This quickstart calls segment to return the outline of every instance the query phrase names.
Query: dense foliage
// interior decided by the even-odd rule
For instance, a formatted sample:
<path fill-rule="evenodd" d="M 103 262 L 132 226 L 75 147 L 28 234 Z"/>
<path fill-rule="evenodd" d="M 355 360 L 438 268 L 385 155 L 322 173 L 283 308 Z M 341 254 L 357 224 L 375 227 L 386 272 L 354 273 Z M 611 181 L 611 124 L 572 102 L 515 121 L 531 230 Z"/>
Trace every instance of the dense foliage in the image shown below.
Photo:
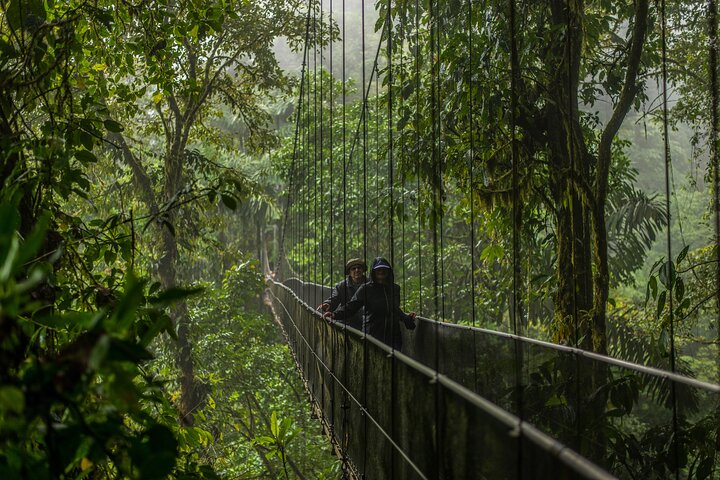
<path fill-rule="evenodd" d="M 280 34 L 297 50 L 307 27 L 306 5 L 301 2 L 160 2 L 2 0 L 0 8 L 0 240 L 0 477 L 14 478 L 216 478 L 220 475 L 313 478 L 337 476 L 322 439 L 303 430 L 312 429 L 304 396 L 274 322 L 257 300 L 263 288 L 257 264 L 242 257 L 255 246 L 243 236 L 259 217 L 273 218 L 264 178 L 250 179 L 259 169 L 249 155 L 274 142 L 266 105 L 292 88 L 291 80 L 278 66 L 271 47 Z M 192 309 L 187 310 L 187 297 L 202 292 Z"/>

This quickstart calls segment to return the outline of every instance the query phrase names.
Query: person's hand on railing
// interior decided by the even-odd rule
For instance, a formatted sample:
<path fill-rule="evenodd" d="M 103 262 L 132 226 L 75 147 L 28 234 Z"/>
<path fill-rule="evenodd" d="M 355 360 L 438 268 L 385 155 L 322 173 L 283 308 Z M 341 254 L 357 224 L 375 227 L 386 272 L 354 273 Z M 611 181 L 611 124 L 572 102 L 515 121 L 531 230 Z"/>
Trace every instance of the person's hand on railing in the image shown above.
<path fill-rule="evenodd" d="M 333 323 L 334 319 L 334 315 L 333 312 L 328 311 L 323 314 L 323 318 L 329 323 Z"/>
<path fill-rule="evenodd" d="M 316 307 L 316 310 L 324 312 L 326 312 L 328 311 L 330 306 L 329 304 L 324 302 Z"/>
<path fill-rule="evenodd" d="M 411 311 L 408 315 L 408 316 L 409 317 L 404 320 L 405 327 L 409 330 L 414 330 L 416 327 L 415 319 L 416 317 L 416 313 Z"/>

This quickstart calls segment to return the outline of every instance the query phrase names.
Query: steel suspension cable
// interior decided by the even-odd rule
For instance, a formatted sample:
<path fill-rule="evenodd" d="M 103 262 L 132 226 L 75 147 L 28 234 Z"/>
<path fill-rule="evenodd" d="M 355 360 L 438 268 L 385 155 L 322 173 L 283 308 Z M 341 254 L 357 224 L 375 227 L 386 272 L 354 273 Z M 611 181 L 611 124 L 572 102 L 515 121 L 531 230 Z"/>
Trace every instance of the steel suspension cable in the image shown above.
<path fill-rule="evenodd" d="M 669 292 L 668 299 L 668 305 L 670 345 L 670 362 L 671 372 L 676 373 L 676 357 L 674 327 L 673 295 L 672 288 L 674 281 L 675 273 L 672 269 L 673 262 L 672 251 L 671 220 L 671 202 L 670 179 L 671 158 L 669 136 L 668 101 L 667 87 L 668 83 L 667 58 L 667 29 L 666 0 L 660 0 L 660 7 L 661 27 L 662 67 L 663 138 L 664 148 L 665 180 L 665 203 L 667 223 L 666 239 L 667 243 L 667 260 L 665 266 Z M 672 444 L 676 479 L 680 479 L 678 433 L 677 397 L 675 384 L 671 382 L 672 422 Z"/>
<path fill-rule="evenodd" d="M 313 223 L 312 236 L 312 253 L 311 257 L 312 265 L 312 281 L 318 283 L 318 264 L 318 237 L 317 233 L 318 221 L 318 190 L 317 186 L 318 172 L 318 59 L 317 14 L 317 4 L 313 10 L 313 23 L 314 43 L 313 56 L 314 60 L 313 77 L 313 134 L 312 138 L 313 146 L 313 165 L 312 186 Z M 316 292 L 313 301 L 316 306 L 318 302 L 317 294 Z"/>
<path fill-rule="evenodd" d="M 430 0 L 428 5 L 430 28 L 429 36 L 430 46 L 429 52 L 430 56 L 430 83 L 431 87 L 430 102 L 431 117 L 432 167 L 433 171 L 432 180 L 433 197 L 432 218 L 433 258 L 433 293 L 435 321 L 434 326 L 434 352 L 435 396 L 434 400 L 435 414 L 435 454 L 438 458 L 442 450 L 441 444 L 440 385 L 439 379 L 440 359 L 439 326 L 440 305 L 439 280 L 439 268 L 438 255 L 439 251 L 438 224 L 440 204 L 439 200 L 441 179 L 441 171 L 438 146 L 439 138 L 438 109 L 439 91 L 439 74 L 440 52 L 436 50 L 436 38 L 439 34 L 437 4 L 437 0 Z M 440 466 L 436 465 L 434 475 L 436 479 L 440 479 Z"/>
<path fill-rule="evenodd" d="M 421 53 L 420 38 L 420 11 L 419 0 L 415 0 L 415 54 L 414 58 L 415 76 L 415 99 L 416 103 L 415 116 L 415 123 L 416 181 L 417 213 L 417 237 L 418 253 L 417 255 L 419 291 L 419 303 L 418 314 L 423 315 L 424 311 L 423 302 L 422 248 L 422 237 L 421 192 L 420 129 L 420 89 L 421 85 L 420 72 L 420 57 Z"/>
<path fill-rule="evenodd" d="M 438 147 L 437 162 L 439 187 L 438 196 L 438 203 L 440 215 L 439 224 L 439 245 L 440 279 L 440 302 L 441 314 L 440 318 L 442 322 L 446 322 L 445 303 L 445 281 L 444 228 L 444 200 L 445 194 L 444 179 L 445 165 L 443 143 L 443 120 L 441 66 L 442 62 L 441 33 L 445 30 L 440 26 L 443 19 L 440 13 L 440 2 L 436 2 L 437 13 L 436 18 L 438 25 L 436 29 L 437 54 L 438 60 L 436 71 L 437 79 L 437 127 L 438 131 L 437 140 L 437 149 Z"/>
<path fill-rule="evenodd" d="M 519 319 L 519 304 L 518 297 L 519 283 L 518 266 L 520 250 L 519 245 L 520 214 L 519 195 L 519 170 L 518 166 L 519 158 L 517 139 L 517 124 L 519 64 L 517 42 L 517 16 L 515 0 L 509 0 L 510 44 L 510 65 L 511 101 L 510 112 L 511 134 L 512 202 L 512 267 L 513 271 L 512 288 L 512 305 L 511 309 L 513 332 L 516 336 L 520 336 Z M 515 384 L 517 409 L 520 420 L 519 427 L 522 431 L 524 417 L 522 376 L 523 372 L 523 352 L 521 343 L 515 338 L 514 345 L 514 354 Z M 521 467 L 523 460 L 523 454 L 522 443 L 518 441 L 517 458 L 517 464 Z M 522 466 L 518 474 L 522 479 Z"/>
<path fill-rule="evenodd" d="M 344 266 L 347 261 L 347 246 L 348 242 L 347 219 L 347 183 L 346 128 L 347 121 L 346 116 L 346 101 L 347 95 L 346 72 L 346 7 L 345 0 L 342 0 L 342 15 L 341 19 L 342 27 L 342 125 L 342 190 L 343 246 L 343 261 L 341 268 L 344 274 Z M 348 430 L 348 420 L 347 415 L 350 405 L 347 393 L 343 392 L 342 416 L 343 428 L 343 466 L 346 471 L 348 467 L 348 460 L 347 451 L 349 439 Z M 347 367 L 349 358 L 349 345 L 347 329 L 343 329 L 343 373 L 343 384 L 346 385 L 348 381 L 348 371 Z"/>
<path fill-rule="evenodd" d="M 319 71 L 320 79 L 319 96 L 320 100 L 319 121 L 320 126 L 319 141 L 320 148 L 319 161 L 319 180 L 320 186 L 319 190 L 320 196 L 319 219 L 322 221 L 324 217 L 324 200 L 326 196 L 322 188 L 324 185 L 324 170 L 325 152 L 324 131 L 325 127 L 324 122 L 324 83 L 323 79 L 324 53 L 324 2 L 320 1 L 320 10 L 319 35 L 320 39 L 319 52 Z M 320 284 L 325 285 L 325 234 L 324 229 L 319 225 L 315 226 L 320 232 L 320 276 L 317 281 Z M 316 178 L 316 186 L 318 181 Z"/>
<path fill-rule="evenodd" d="M 329 75 L 330 79 L 329 98 L 329 142 L 330 146 L 329 151 L 329 173 L 330 181 L 329 192 L 330 240 L 329 250 L 330 262 L 329 278 L 333 279 L 334 239 L 334 230 L 333 226 L 334 216 L 334 174 L 334 96 L 334 76 L 333 53 L 333 31 L 332 27 L 333 19 L 333 0 L 329 0 L 329 17 L 328 21 L 329 25 L 328 31 L 329 53 Z"/>
<path fill-rule="evenodd" d="M 473 0 L 468 0 L 468 18 L 467 22 L 468 36 L 468 60 L 467 77 L 465 81 L 468 88 L 468 99 L 469 105 L 468 122 L 470 153 L 468 157 L 469 192 L 470 198 L 470 247 L 471 267 L 470 271 L 471 295 L 471 318 L 472 326 L 476 328 L 476 298 L 475 271 L 476 267 L 475 260 L 475 234 L 474 167 L 475 150 L 474 139 L 474 90 L 472 85 L 473 69 L 473 59 L 474 55 L 473 46 L 473 34 L 474 26 L 472 18 L 473 16 Z M 478 392 L 477 349 L 477 340 L 476 331 L 473 329 L 473 368 L 474 390 Z"/>
<path fill-rule="evenodd" d="M 406 302 L 407 288 L 406 280 L 407 276 L 406 262 L 405 225 L 405 218 L 406 214 L 405 205 L 406 175 L 407 165 L 405 151 L 407 147 L 406 142 L 405 129 L 406 123 L 404 122 L 400 131 L 400 161 L 399 161 L 401 176 L 400 180 L 401 192 L 400 204 L 402 207 L 402 212 L 400 217 L 401 225 L 401 235 L 400 256 L 402 259 L 402 294 L 401 298 L 403 311 L 407 308 Z M 399 105 L 400 119 L 404 114 L 405 105 L 403 93 L 406 79 L 405 74 L 405 67 L 404 51 L 405 45 L 406 27 L 404 23 L 404 16 L 399 19 L 401 30 L 399 50 L 400 54 L 400 74 Z"/>
<path fill-rule="evenodd" d="M 367 243 L 368 239 L 367 230 L 367 128 L 367 95 L 363 97 L 362 108 L 363 144 L 362 159 L 363 193 L 363 258 L 367 260 Z M 367 399 L 368 371 L 369 359 L 367 333 L 365 328 L 363 328 L 363 409 L 367 404 Z M 366 75 L 365 71 L 366 67 L 365 50 L 365 0 L 361 0 L 361 19 L 362 77 L 363 86 L 365 85 Z M 368 461 L 367 448 L 367 442 L 364 442 L 363 449 L 363 476 L 366 476 L 366 466 Z M 363 438 L 367 439 L 368 423 L 366 414 L 363 418 Z M 352 149 L 351 147 L 350 156 L 352 161 Z M 367 304 L 367 297 L 364 299 Z"/>
<path fill-rule="evenodd" d="M 308 194 L 309 184 L 308 156 L 309 142 L 310 116 L 310 111 L 309 106 L 311 102 L 310 81 L 310 72 L 311 64 L 310 54 L 308 51 L 308 66 L 307 79 L 305 112 L 304 116 L 306 123 L 303 133 L 303 198 L 302 213 L 300 221 L 300 233 L 301 231 L 300 245 L 301 255 L 300 259 L 302 268 L 301 270 L 302 278 L 309 278 L 307 270 L 307 223 L 307 216 L 308 206 L 310 199 Z"/>
<path fill-rule="evenodd" d="M 381 200 L 380 187 L 380 166 L 381 158 L 380 135 L 380 124 L 381 120 L 380 115 L 379 92 L 379 71 L 374 80 L 375 88 L 375 123 L 374 127 L 375 163 L 375 174 L 374 178 L 375 188 L 376 210 L 375 221 L 375 251 L 378 255 L 382 250 L 380 239 L 380 225 L 382 221 L 382 209 L 380 204 Z"/>
<path fill-rule="evenodd" d="M 393 185 L 394 181 L 393 162 L 393 75 L 392 67 L 393 43 L 392 0 L 388 0 L 386 21 L 387 29 L 387 89 L 387 152 L 388 174 L 389 204 L 389 219 L 390 235 L 389 244 L 390 264 L 396 268 L 394 252 L 394 192 Z M 389 399 L 390 405 L 391 426 L 392 438 L 395 439 L 397 434 L 396 423 L 395 399 L 398 398 L 398 390 L 396 372 L 397 366 L 394 354 L 394 333 L 392 337 L 391 376 L 391 395 Z M 391 309 L 390 318 L 392 329 L 399 329 L 399 319 L 394 318 L 395 310 Z M 391 450 L 391 477 L 394 478 L 395 466 L 395 450 Z M 395 292 L 394 285 L 391 285 L 391 292 Z M 391 304 L 395 306 L 395 298 Z"/>
<path fill-rule="evenodd" d="M 709 56 L 711 111 L 710 148 L 710 157 L 713 181 L 713 198 L 715 241 L 715 276 L 717 328 L 717 348 L 720 348 L 720 161 L 718 153 L 718 146 L 720 123 L 718 92 L 718 28 L 717 5 L 715 0 L 708 0 L 707 13 L 708 20 Z M 720 364 L 717 373 L 718 383 L 720 383 Z M 717 446 L 720 447 L 720 435 L 718 433 Z"/>
<path fill-rule="evenodd" d="M 438 174 L 439 170 L 438 151 L 437 145 L 439 141 L 436 128 L 437 112 L 437 88 L 435 70 L 440 68 L 437 66 L 438 60 L 436 50 L 435 36 L 437 35 L 437 19 L 434 12 L 436 0 L 429 0 L 430 30 L 430 86 L 431 92 L 430 96 L 431 136 L 431 146 L 432 152 L 431 157 L 433 173 L 432 176 L 432 192 L 433 196 L 432 213 L 433 270 L 433 294 L 434 316 L 437 320 L 440 315 L 439 270 L 438 254 L 439 250 L 439 243 L 437 227 L 439 214 L 438 212 L 439 204 L 438 199 L 439 183 Z M 435 356 L 436 368 L 439 357 L 437 356 L 438 351 L 436 348 Z"/>
<path fill-rule="evenodd" d="M 321 176 L 320 187 L 323 197 L 328 199 L 329 228 L 326 234 L 321 227 L 321 238 L 323 242 L 321 246 L 321 284 L 326 285 L 324 267 L 325 263 L 324 250 L 324 240 L 327 234 L 329 238 L 328 279 L 332 280 L 333 262 L 333 237 L 334 233 L 333 224 L 333 145 L 332 141 L 333 135 L 333 115 L 332 41 L 332 0 L 330 0 L 328 18 L 327 41 L 323 35 L 325 26 L 324 17 L 324 7 L 322 2 L 320 12 L 321 24 L 321 45 L 328 41 L 329 57 L 328 67 L 330 84 L 328 95 L 329 137 L 329 151 L 328 155 L 329 171 L 329 195 L 325 196 L 324 189 L 325 184 L 324 169 L 324 163 L 321 159 Z M 330 421 L 328 422 L 331 441 L 336 442 L 335 431 L 335 389 L 331 387 L 329 392 L 330 412 Z M 324 154 L 325 147 L 323 134 L 325 127 L 323 120 L 324 103 L 323 70 L 324 48 L 321 48 L 321 155 Z M 330 341 L 330 364 L 335 368 L 336 362 L 335 347 L 336 343 L 334 339 L 335 329 L 324 329 L 324 346 L 328 341 L 328 330 Z M 324 213 L 321 207 L 321 219 L 325 217 Z"/>

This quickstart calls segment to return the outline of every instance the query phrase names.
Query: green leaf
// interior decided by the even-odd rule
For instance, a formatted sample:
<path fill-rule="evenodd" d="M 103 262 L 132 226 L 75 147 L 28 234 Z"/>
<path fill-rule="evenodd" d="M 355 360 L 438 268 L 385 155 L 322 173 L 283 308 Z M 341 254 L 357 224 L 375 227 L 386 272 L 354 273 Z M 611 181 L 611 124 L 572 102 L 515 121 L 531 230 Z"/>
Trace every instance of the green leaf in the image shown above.
<path fill-rule="evenodd" d="M 132 452 L 134 460 L 138 463 L 138 468 L 143 479 L 159 479 L 166 478 L 174 468 L 176 461 L 178 444 L 173 433 L 169 428 L 162 425 L 156 424 L 147 430 L 143 435 L 141 439 L 135 441 L 132 447 Z"/>
<path fill-rule="evenodd" d="M 658 300 L 656 315 L 656 318 L 660 318 L 665 306 L 666 301 L 667 291 L 665 290 L 660 293 Z"/>
<path fill-rule="evenodd" d="M 274 410 L 271 415 L 270 424 L 271 431 L 272 435 L 276 438 L 278 437 L 278 427 L 277 414 Z"/>
<path fill-rule="evenodd" d="M 196 294 L 205 291 L 203 287 L 188 288 L 188 289 L 177 287 L 172 287 L 167 289 L 161 293 L 156 297 L 150 299 L 150 302 L 154 304 L 175 302 L 176 301 Z"/>
<path fill-rule="evenodd" d="M 545 403 L 545 406 L 550 407 L 566 405 L 568 403 L 567 402 L 564 396 L 558 396 L 557 394 L 553 394 Z"/>
<path fill-rule="evenodd" d="M 23 28 L 28 29 L 41 25 L 46 20 L 46 13 L 43 0 L 12 0 L 7 8 L 7 21 L 10 27 L 14 30 L 18 30 Z"/>
<path fill-rule="evenodd" d="M 157 281 L 153 283 L 152 283 L 148 291 L 150 295 L 151 295 L 157 292 L 162 287 L 161 282 Z"/>
<path fill-rule="evenodd" d="M 676 279 L 675 288 L 675 295 L 676 299 L 680 302 L 682 302 L 684 296 L 685 290 L 683 278 L 678 276 Z"/>
<path fill-rule="evenodd" d="M 146 331 L 142 335 L 140 346 L 147 347 L 161 332 L 166 331 L 170 333 L 174 333 L 172 322 L 169 316 L 161 312 Z"/>
<path fill-rule="evenodd" d="M 482 250 L 480 257 L 481 260 L 486 260 L 490 262 L 495 261 L 503 257 L 504 251 L 501 245 L 495 244 L 491 244 L 486 247 Z"/>
<path fill-rule="evenodd" d="M 675 280 L 676 274 L 674 262 L 670 261 L 663 264 L 659 271 L 659 278 L 661 282 L 666 288 L 670 289 L 673 285 Z"/>
<path fill-rule="evenodd" d="M 99 370 L 107 357 L 110 349 L 111 339 L 107 334 L 102 334 L 95 344 L 91 352 L 88 363 L 89 368 L 95 371 Z"/>
<path fill-rule="evenodd" d="M 85 130 L 81 130 L 79 133 L 79 138 L 81 143 L 85 148 L 85 149 L 89 151 L 93 149 L 95 142 L 95 137 Z"/>
<path fill-rule="evenodd" d="M 710 477 L 712 473 L 714 463 L 714 459 L 711 455 L 707 457 L 703 458 L 698 467 L 695 478 L 699 480 L 703 480 Z"/>
<path fill-rule="evenodd" d="M 653 294 L 652 295 L 653 300 L 656 300 L 657 296 L 657 279 L 654 275 L 650 277 L 648 284 L 648 289 L 646 293 L 645 306 L 646 306 L 649 298 L 649 294 Z"/>
<path fill-rule="evenodd" d="M 84 163 L 94 163 L 98 161 L 97 157 L 90 150 L 83 149 L 75 151 L 74 155 L 76 159 Z"/>
<path fill-rule="evenodd" d="M 116 261 L 117 257 L 117 253 L 111 250 L 106 250 L 104 253 L 103 257 L 106 264 L 109 265 L 113 264 Z"/>
<path fill-rule="evenodd" d="M 236 200 L 233 196 L 223 193 L 222 192 L 221 197 L 222 203 L 229 209 L 234 211 L 237 207 L 237 202 Z"/>
<path fill-rule="evenodd" d="M 668 330 L 666 328 L 662 328 L 658 344 L 660 352 L 663 357 L 668 357 L 670 350 L 670 342 Z"/>
<path fill-rule="evenodd" d="M 0 207 L 0 241 L 4 241 L 3 237 L 14 235 L 18 228 L 20 223 L 20 216 L 17 210 L 14 206 L 7 204 L 2 204 Z"/>
<path fill-rule="evenodd" d="M 25 406 L 25 400 L 23 392 L 19 389 L 13 386 L 2 386 L 0 389 L 0 411 L 11 412 L 19 414 L 23 413 Z"/>
<path fill-rule="evenodd" d="M 113 312 L 112 321 L 117 328 L 122 332 L 127 331 L 136 319 L 136 312 L 143 298 L 144 282 L 138 281 L 131 272 L 126 280 L 125 291 L 123 296 L 117 305 Z"/>
<path fill-rule="evenodd" d="M 114 133 L 118 133 L 123 131 L 124 129 L 122 125 L 118 122 L 111 119 L 107 119 L 104 121 L 104 125 L 107 130 Z"/>
<path fill-rule="evenodd" d="M 689 245 L 686 245 L 678 255 L 676 260 L 676 264 L 680 264 L 682 261 L 686 256 L 689 250 Z"/>
<path fill-rule="evenodd" d="M 130 341 L 115 339 L 111 339 L 110 346 L 107 356 L 108 361 L 115 361 L 137 363 L 152 359 L 153 355 L 140 345 Z"/>
<path fill-rule="evenodd" d="M 18 255 L 20 243 L 16 236 L 13 236 L 10 241 L 10 245 L 8 250 L 6 254 L 5 260 L 0 270 L 0 282 L 4 283 L 8 281 L 13 273 L 13 265 Z"/>
<path fill-rule="evenodd" d="M 23 243 L 21 251 L 16 262 L 16 268 L 20 267 L 29 261 L 40 249 L 43 243 L 48 227 L 49 227 L 50 217 L 49 213 L 46 210 L 38 219 L 32 232 L 27 237 Z"/>
<path fill-rule="evenodd" d="M 258 436 L 253 440 L 257 443 L 261 445 L 269 446 L 274 444 L 275 442 L 274 438 L 267 436 Z"/>

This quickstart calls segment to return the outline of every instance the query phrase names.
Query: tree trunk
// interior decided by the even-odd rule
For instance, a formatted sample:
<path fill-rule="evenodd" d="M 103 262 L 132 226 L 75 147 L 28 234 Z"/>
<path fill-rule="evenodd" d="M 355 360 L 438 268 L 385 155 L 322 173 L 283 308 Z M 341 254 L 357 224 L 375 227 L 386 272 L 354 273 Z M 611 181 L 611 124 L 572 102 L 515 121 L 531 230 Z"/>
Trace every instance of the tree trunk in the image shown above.
<path fill-rule="evenodd" d="M 583 40 L 584 5 L 582 0 L 567 1 L 551 0 L 553 31 L 558 32 L 550 47 L 546 64 L 549 71 L 555 72 L 546 86 L 549 97 L 545 111 L 546 117 L 552 200 L 554 204 L 557 248 L 557 290 L 555 300 L 555 341 L 591 351 L 596 342 L 604 347 L 605 332 L 604 323 L 596 324 L 593 317 L 596 291 L 593 274 L 593 229 L 594 223 L 591 172 L 592 158 L 588 152 L 581 126 L 578 99 L 579 78 Z M 590 370 L 576 357 L 567 357 L 560 368 L 568 386 L 564 393 L 575 416 L 575 431 L 561 439 L 589 458 L 598 461 L 604 457 L 606 440 L 602 429 L 606 400 L 602 394 L 595 394 L 599 386 L 607 382 L 605 368 L 592 366 Z"/>
<path fill-rule="evenodd" d="M 569 2 L 557 0 L 551 0 L 551 11 L 553 29 L 558 35 L 551 44 L 546 62 L 549 71 L 556 73 L 549 78 L 547 88 L 549 99 L 545 112 L 547 123 L 548 155 L 551 172 L 551 192 L 556 214 L 557 258 L 558 286 L 555 301 L 555 339 L 560 342 L 574 345 L 581 348 L 591 348 L 590 324 L 588 317 L 593 305 L 593 286 L 591 248 L 590 213 L 577 186 L 588 183 L 590 168 L 579 117 L 578 98 L 579 75 L 583 37 L 583 2 L 579 0 Z"/>
<path fill-rule="evenodd" d="M 181 397 L 180 401 L 181 419 L 185 425 L 194 425 L 194 412 L 200 405 L 204 399 L 204 395 L 197 387 L 194 370 L 194 364 L 189 332 L 189 322 L 187 305 L 184 300 L 179 300 L 171 310 L 170 315 L 177 331 L 178 339 L 177 343 L 176 362 L 180 375 Z M 162 243 L 162 253 L 158 263 L 158 272 L 164 289 L 176 287 L 178 275 L 177 269 L 179 257 L 178 244 L 176 234 L 167 225 L 163 225 L 161 237 Z M 165 179 L 163 196 L 166 203 L 173 201 L 182 187 L 182 176 L 183 158 L 186 140 L 176 137 L 166 154 L 165 165 Z M 177 225 L 177 213 L 176 209 L 170 209 L 165 219 L 169 225 Z M 183 132 L 179 121 L 176 125 L 176 132 Z"/>

